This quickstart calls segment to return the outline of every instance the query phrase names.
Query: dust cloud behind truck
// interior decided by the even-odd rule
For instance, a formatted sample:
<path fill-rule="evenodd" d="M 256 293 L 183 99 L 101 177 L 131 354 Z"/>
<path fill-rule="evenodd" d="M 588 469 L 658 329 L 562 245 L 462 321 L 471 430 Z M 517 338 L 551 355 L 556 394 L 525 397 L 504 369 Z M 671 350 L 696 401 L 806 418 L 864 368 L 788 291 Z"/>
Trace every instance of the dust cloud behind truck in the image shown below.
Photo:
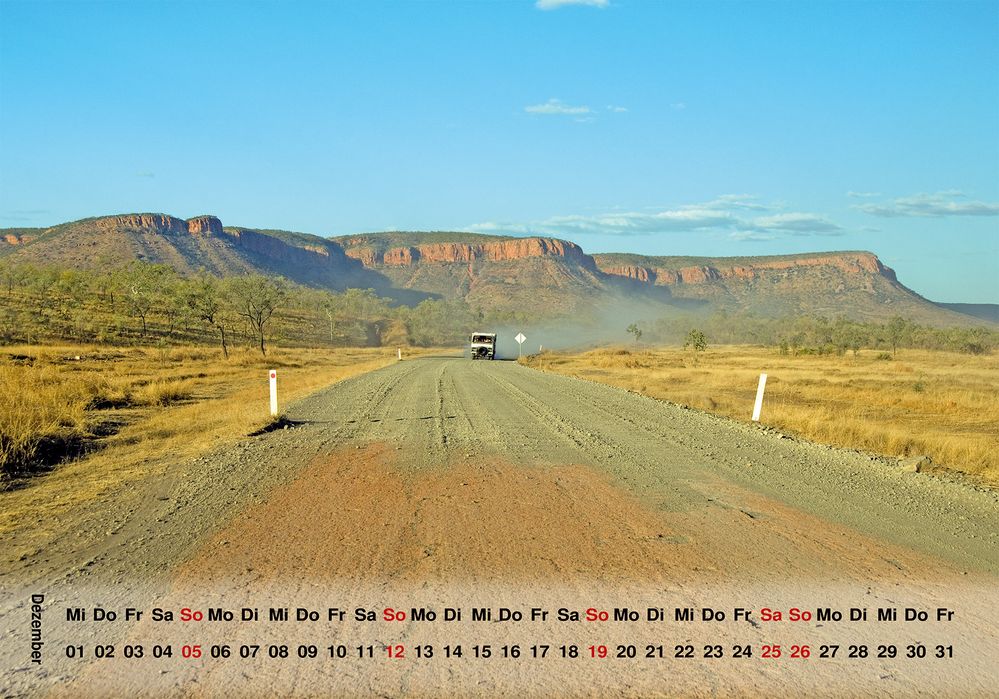
<path fill-rule="evenodd" d="M 497 333 L 490 333 L 476 332 L 471 335 L 470 342 L 470 355 L 472 360 L 481 359 L 495 360 Z"/>

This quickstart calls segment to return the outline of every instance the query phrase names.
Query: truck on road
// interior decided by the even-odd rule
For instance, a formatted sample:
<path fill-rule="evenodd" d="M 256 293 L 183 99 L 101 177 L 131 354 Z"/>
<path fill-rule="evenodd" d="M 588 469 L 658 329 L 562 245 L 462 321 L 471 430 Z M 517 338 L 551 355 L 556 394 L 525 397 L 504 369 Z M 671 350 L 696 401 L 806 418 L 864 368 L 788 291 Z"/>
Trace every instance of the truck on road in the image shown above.
<path fill-rule="evenodd" d="M 476 332 L 471 335 L 470 344 L 470 355 L 472 360 L 481 359 L 495 359 L 497 333 L 492 333 Z"/>

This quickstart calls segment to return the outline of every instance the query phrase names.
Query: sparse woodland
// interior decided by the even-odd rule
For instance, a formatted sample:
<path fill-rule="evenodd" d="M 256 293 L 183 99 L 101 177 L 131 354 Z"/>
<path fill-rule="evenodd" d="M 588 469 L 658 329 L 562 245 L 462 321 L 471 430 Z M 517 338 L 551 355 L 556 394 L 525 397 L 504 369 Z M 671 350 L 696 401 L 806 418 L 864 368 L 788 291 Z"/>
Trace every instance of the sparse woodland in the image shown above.
<path fill-rule="evenodd" d="M 544 328 L 545 346 L 597 344 L 633 337 L 632 347 L 687 344 L 694 354 L 708 354 L 719 345 L 755 345 L 754 352 L 790 359 L 809 355 L 847 363 L 861 353 L 874 361 L 908 357 L 909 350 L 944 350 L 972 355 L 991 355 L 999 345 L 999 332 L 985 328 L 930 328 L 897 316 L 882 324 L 816 317 L 769 318 L 720 312 L 710 316 L 681 313 L 651 320 L 621 319 L 620 327 L 610 327 L 596 317 L 548 318 L 488 314 L 460 300 L 425 300 L 410 308 L 379 296 L 372 290 L 351 289 L 338 293 L 305 287 L 280 278 L 252 275 L 219 278 L 205 274 L 182 278 L 169 266 L 139 262 L 99 272 L 0 263 L 0 342 L 9 349 L 0 358 L 0 482 L 93 449 L 96 442 L 116 441 L 119 432 L 155 422 L 159 413 L 182 415 L 199 404 L 212 405 L 239 390 L 258 391 L 268 366 L 287 366 L 302 376 L 302 390 L 319 387 L 329 377 L 376 366 L 401 347 L 460 347 L 472 329 L 524 324 L 525 330 Z M 974 467 L 963 453 L 967 440 L 955 440 L 946 448 L 931 448 L 907 439 L 905 426 L 890 445 L 876 441 L 885 426 L 869 425 L 875 435 L 841 440 L 897 454 L 923 448 L 969 472 L 995 475 L 995 462 L 980 456 L 991 450 L 990 436 L 973 450 Z M 227 421 L 224 429 L 239 431 L 262 420 L 263 410 L 252 409 Z M 155 426 L 154 434 L 191 434 L 191 424 L 171 417 L 170 427 Z M 802 429 L 809 437 L 836 442 L 836 434 Z M 785 423 L 792 428 L 815 417 L 808 411 Z M 917 378 L 905 391 L 920 394 L 928 382 Z M 722 409 L 711 398 L 706 408 L 735 414 L 742 408 Z M 842 422 L 823 412 L 830 429 Z M 968 395 L 981 400 L 977 388 Z"/>
<path fill-rule="evenodd" d="M 643 339 L 653 344 L 685 344 L 694 332 L 699 335 L 697 344 L 716 345 L 748 344 L 772 347 L 783 355 L 842 355 L 866 349 L 883 350 L 893 356 L 900 348 L 942 350 L 974 354 L 989 354 L 999 347 L 999 331 L 985 327 L 966 327 L 938 328 L 919 324 L 897 315 L 884 323 L 858 322 L 844 317 L 798 316 L 776 318 L 719 312 L 707 317 L 696 317 L 679 315 L 636 324 Z"/>
<path fill-rule="evenodd" d="M 395 303 L 371 290 L 351 289 L 338 293 L 298 285 L 283 279 L 254 275 L 219 278 L 204 274 L 185 279 L 167 265 L 134 262 L 125 267 L 96 272 L 0 263 L 0 342 L 7 344 L 70 342 L 122 346 L 216 345 L 224 356 L 232 346 L 256 347 L 264 356 L 271 342 L 293 347 L 380 347 L 460 345 L 475 327 L 511 322 L 540 327 L 552 319 L 523 312 L 515 316 L 480 310 L 461 300 L 427 300 L 411 307 Z M 702 333 L 709 344 L 751 344 L 771 346 L 786 354 L 839 354 L 877 348 L 893 354 L 900 348 L 940 349 L 975 354 L 989 353 L 999 346 L 999 331 L 984 327 L 933 328 L 897 316 L 885 323 L 859 322 L 843 317 L 769 317 L 721 311 L 706 316 L 679 311 L 656 319 L 623 323 L 621 328 L 602 328 L 594 317 L 555 318 L 557 326 L 569 321 L 587 331 L 583 335 L 593 341 L 621 341 L 627 331 L 646 343 L 683 344 L 693 329 Z M 559 333 L 553 330 L 550 346 L 559 346 Z"/>
<path fill-rule="evenodd" d="M 271 342 L 294 347 L 336 347 L 427 346 L 460 343 L 466 331 L 484 318 L 462 302 L 427 300 L 413 307 L 399 306 L 369 290 L 353 289 L 337 293 L 297 285 L 280 278 L 251 275 L 221 279 L 205 274 L 186 279 L 166 265 L 135 262 L 125 267 L 98 272 L 0 263 L 0 343 L 15 344 L 70 342 L 119 346 L 217 345 L 223 356 L 234 346 L 253 346 L 265 356 Z"/>

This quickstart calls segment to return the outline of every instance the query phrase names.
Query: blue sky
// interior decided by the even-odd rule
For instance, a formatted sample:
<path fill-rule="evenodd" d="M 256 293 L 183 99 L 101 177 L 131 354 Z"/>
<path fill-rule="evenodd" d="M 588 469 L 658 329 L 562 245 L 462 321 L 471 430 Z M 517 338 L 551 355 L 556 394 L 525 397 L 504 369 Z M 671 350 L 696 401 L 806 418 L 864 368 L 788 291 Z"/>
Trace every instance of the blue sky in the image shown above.
<path fill-rule="evenodd" d="M 587 250 L 689 255 L 752 255 L 844 249 L 870 249 L 898 271 L 902 282 L 935 301 L 999 302 L 999 2 L 680 2 L 600 1 L 247 3 L 0 1 L 0 226 L 39 226 L 115 212 L 160 211 L 184 217 L 214 212 L 227 224 L 290 229 L 329 235 L 390 229 L 502 232 L 567 236 Z"/>

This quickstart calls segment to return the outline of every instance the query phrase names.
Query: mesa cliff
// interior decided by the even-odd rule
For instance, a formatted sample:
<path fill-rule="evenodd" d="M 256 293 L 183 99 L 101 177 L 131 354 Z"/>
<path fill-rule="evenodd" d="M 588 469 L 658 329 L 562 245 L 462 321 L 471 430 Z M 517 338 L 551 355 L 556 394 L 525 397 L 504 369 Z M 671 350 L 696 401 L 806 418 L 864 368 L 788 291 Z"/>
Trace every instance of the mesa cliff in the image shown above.
<path fill-rule="evenodd" d="M 751 281 L 759 278 L 767 272 L 807 268 L 824 267 L 836 269 L 847 275 L 875 274 L 892 281 L 897 281 L 894 270 L 882 264 L 875 254 L 865 252 L 839 252 L 802 256 L 788 256 L 781 258 L 760 258 L 751 262 L 735 264 L 720 259 L 710 264 L 691 265 L 683 266 L 677 263 L 657 262 L 660 258 L 646 257 L 647 264 L 629 264 L 622 261 L 622 257 L 630 260 L 636 257 L 611 254 L 593 256 L 597 265 L 604 273 L 622 277 L 653 285 L 675 286 L 682 284 L 695 284 L 728 279 Z M 665 261 L 678 258 L 661 258 Z"/>
<path fill-rule="evenodd" d="M 506 261 L 537 257 L 559 257 L 579 263 L 590 269 L 595 269 L 593 258 L 584 253 L 578 245 L 565 240 L 532 237 L 477 243 L 447 242 L 404 246 L 382 249 L 366 245 L 363 238 L 341 239 L 346 247 L 346 254 L 360 260 L 367 266 L 385 265 L 390 266 L 410 266 L 421 262 L 435 263 L 467 263 L 477 261 Z"/>
<path fill-rule="evenodd" d="M 607 291 L 593 259 L 574 243 L 554 238 L 537 237 L 519 238 L 440 232 L 434 233 L 384 233 L 342 237 L 335 239 L 350 257 L 383 276 L 396 288 L 419 292 L 447 299 L 461 299 L 478 306 L 511 310 L 538 308 L 549 314 L 574 312 Z"/>
<path fill-rule="evenodd" d="M 125 214 L 94 219 L 94 224 L 99 230 L 112 231 L 122 228 L 132 230 L 153 232 L 165 235 L 193 234 L 198 235 L 212 234 L 219 235 L 223 233 L 223 228 L 220 219 L 211 215 L 202 215 L 185 220 L 162 214 Z"/>
<path fill-rule="evenodd" d="M 185 219 L 159 213 L 133 213 L 86 219 L 44 229 L 21 229 L 5 232 L 0 253 L 11 260 L 42 265 L 63 265 L 89 269 L 127 264 L 134 260 L 166 264 L 183 274 L 193 274 L 203 269 L 218 276 L 252 273 L 278 274 L 303 283 L 335 289 L 353 286 L 377 286 L 381 281 L 366 271 L 361 263 L 347 256 L 338 244 L 317 236 L 225 226 L 217 216 L 201 215 Z"/>
<path fill-rule="evenodd" d="M 879 321 L 898 314 L 936 325 L 968 323 L 970 318 L 932 303 L 901 284 L 894 271 L 870 252 L 851 251 L 760 257 L 676 257 L 610 253 L 590 255 L 574 242 L 551 237 L 518 237 L 451 232 L 389 232 L 351 235 L 334 238 L 270 229 L 227 226 L 216 216 L 205 214 L 185 219 L 161 213 L 126 213 L 76 221 L 47 228 L 0 229 L 0 257 L 11 262 L 90 269 L 121 266 L 137 260 L 168 265 L 187 276 L 203 270 L 219 277 L 252 273 L 283 276 L 303 285 L 329 289 L 370 288 L 401 303 L 414 304 L 426 299 L 460 300 L 482 311 L 537 317 L 575 317 L 595 310 L 616 316 L 636 313 L 669 314 L 678 310 L 742 312 L 769 316 L 811 314 Z"/>

